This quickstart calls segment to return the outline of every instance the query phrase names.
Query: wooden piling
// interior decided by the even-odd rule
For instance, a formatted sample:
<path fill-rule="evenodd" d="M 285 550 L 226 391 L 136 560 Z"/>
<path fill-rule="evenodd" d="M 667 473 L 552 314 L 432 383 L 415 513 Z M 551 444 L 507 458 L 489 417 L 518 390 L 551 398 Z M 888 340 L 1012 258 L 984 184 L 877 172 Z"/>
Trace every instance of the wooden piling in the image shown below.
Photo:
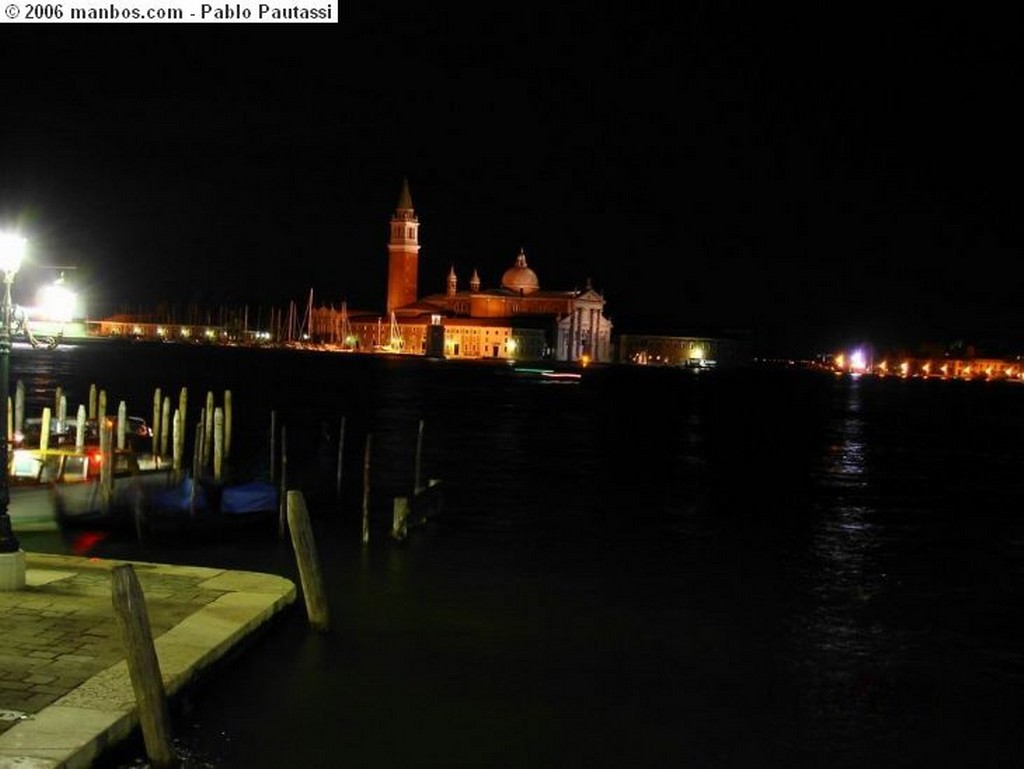
<path fill-rule="evenodd" d="M 391 534 L 394 539 L 400 542 L 404 540 L 407 536 L 409 511 L 409 499 L 406 497 L 395 497 L 393 503 L 393 521 Z"/>
<path fill-rule="evenodd" d="M 53 414 L 59 421 L 60 417 L 60 403 L 64 393 L 63 386 L 57 385 L 54 392 Z"/>
<path fill-rule="evenodd" d="M 219 407 L 214 411 L 213 450 L 213 464 L 214 478 L 215 482 L 220 483 L 222 479 L 222 475 L 224 454 L 224 436 L 225 432 L 224 427 L 224 411 Z"/>
<path fill-rule="evenodd" d="M 159 450 L 161 431 L 161 419 L 162 397 L 161 388 L 157 387 L 154 391 L 153 402 L 153 409 L 151 453 L 155 456 L 159 456 Z"/>
<path fill-rule="evenodd" d="M 365 545 L 369 540 L 369 507 L 370 485 L 370 463 L 372 439 L 372 433 L 367 435 L 366 440 L 364 454 L 363 487 L 362 518 L 362 541 Z"/>
<path fill-rule="evenodd" d="M 303 494 L 299 491 L 291 490 L 287 492 L 287 520 L 294 552 L 297 560 L 308 619 L 312 627 L 320 631 L 327 631 L 329 627 L 329 612 L 321 575 L 314 538 Z"/>
<path fill-rule="evenodd" d="M 287 465 L 287 447 L 286 426 L 282 424 L 281 431 L 281 450 L 280 467 L 279 520 L 279 536 L 283 538 L 286 526 Z"/>
<path fill-rule="evenodd" d="M 14 403 L 14 412 L 13 434 L 20 436 L 24 436 L 25 392 L 25 386 L 22 380 L 19 379 L 16 384 Z"/>
<path fill-rule="evenodd" d="M 160 437 L 159 446 L 159 457 L 166 457 L 168 454 L 168 440 L 170 429 L 170 398 L 166 395 L 163 401 L 161 419 Z M 156 445 L 154 442 L 154 453 L 156 453 Z"/>
<path fill-rule="evenodd" d="M 87 413 L 85 404 L 80 404 L 77 411 L 76 432 L 75 445 L 76 451 L 81 452 L 84 450 L 86 425 L 86 415 Z"/>
<path fill-rule="evenodd" d="M 100 448 L 101 458 L 100 487 L 103 511 L 108 511 L 113 499 L 113 453 L 112 449 L 113 435 L 113 427 L 109 420 L 101 417 L 100 424 Z"/>
<path fill-rule="evenodd" d="M 97 398 L 98 396 L 96 384 L 90 384 L 88 403 L 88 420 L 93 421 L 97 419 Z"/>
<path fill-rule="evenodd" d="M 188 398 L 187 387 L 182 387 L 179 392 L 178 407 L 180 413 L 182 434 L 181 439 L 183 452 L 185 440 L 185 433 L 187 429 L 187 404 Z"/>
<path fill-rule="evenodd" d="M 139 711 L 139 718 L 146 752 L 153 769 L 172 769 L 179 765 L 172 748 L 169 708 L 146 610 L 145 599 L 132 564 L 118 564 L 111 571 L 113 608 L 126 654 L 128 670 Z"/>
<path fill-rule="evenodd" d="M 107 394 L 105 389 L 99 389 L 97 397 L 97 420 L 101 421 L 105 420 L 107 413 Z"/>
<path fill-rule="evenodd" d="M 180 410 L 176 410 L 173 419 L 173 446 L 172 469 L 176 482 L 180 482 L 182 478 L 182 464 L 184 444 L 184 427 Z"/>
<path fill-rule="evenodd" d="M 225 460 L 230 459 L 233 421 L 233 413 L 232 394 L 231 390 L 226 390 L 224 394 L 224 403 L 223 407 L 224 413 L 224 433 L 223 456 Z"/>
<path fill-rule="evenodd" d="M 67 420 L 67 397 L 62 392 L 60 396 L 57 400 L 57 406 L 56 417 L 58 424 L 59 432 L 64 433 Z"/>
<path fill-rule="evenodd" d="M 203 468 L 209 468 L 211 464 L 211 457 L 213 446 L 214 410 L 214 396 L 212 391 L 208 391 L 206 397 L 206 405 L 203 414 L 203 433 L 204 431 L 202 460 L 201 464 Z"/>
<path fill-rule="evenodd" d="M 126 401 L 119 401 L 117 423 L 116 445 L 118 450 L 123 451 L 126 447 L 127 425 L 127 410 Z"/>
<path fill-rule="evenodd" d="M 51 409 L 48 407 L 44 407 L 42 412 L 40 429 L 39 448 L 44 451 L 49 448 L 49 443 L 51 424 Z"/>

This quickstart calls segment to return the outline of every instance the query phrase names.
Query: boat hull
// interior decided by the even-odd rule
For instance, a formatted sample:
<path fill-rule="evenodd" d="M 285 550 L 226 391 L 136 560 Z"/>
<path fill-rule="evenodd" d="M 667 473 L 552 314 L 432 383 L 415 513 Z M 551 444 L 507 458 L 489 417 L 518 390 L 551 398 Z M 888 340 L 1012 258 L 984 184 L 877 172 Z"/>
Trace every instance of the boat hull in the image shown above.
<path fill-rule="evenodd" d="M 117 527 L 132 525 L 137 508 L 146 505 L 148 499 L 159 492 L 170 487 L 173 481 L 171 468 L 160 468 L 114 478 L 111 492 L 105 493 L 100 481 L 96 479 L 72 483 L 62 483 L 53 485 L 54 506 L 57 520 L 63 526 Z"/>
<path fill-rule="evenodd" d="M 49 483 L 32 486 L 15 486 L 10 489 L 10 498 L 8 512 L 14 532 L 51 531 L 60 529 L 56 511 L 54 494 Z"/>

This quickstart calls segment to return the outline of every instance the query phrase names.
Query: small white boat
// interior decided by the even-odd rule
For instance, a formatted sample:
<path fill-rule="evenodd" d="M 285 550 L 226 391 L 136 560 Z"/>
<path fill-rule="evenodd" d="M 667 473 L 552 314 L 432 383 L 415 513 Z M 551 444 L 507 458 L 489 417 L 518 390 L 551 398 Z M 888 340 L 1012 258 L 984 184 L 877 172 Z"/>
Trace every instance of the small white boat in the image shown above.
<path fill-rule="evenodd" d="M 12 451 L 9 484 L 11 501 L 9 511 L 14 531 L 51 530 L 63 525 L 78 525 L 109 526 L 132 522 L 134 509 L 150 495 L 168 487 L 172 481 L 172 470 L 170 465 L 151 455 L 138 455 L 130 451 L 114 451 L 109 455 L 113 465 L 110 485 L 105 489 L 101 480 L 103 456 L 96 446 L 87 446 L 80 451 L 73 448 L 37 449 L 16 449 Z"/>

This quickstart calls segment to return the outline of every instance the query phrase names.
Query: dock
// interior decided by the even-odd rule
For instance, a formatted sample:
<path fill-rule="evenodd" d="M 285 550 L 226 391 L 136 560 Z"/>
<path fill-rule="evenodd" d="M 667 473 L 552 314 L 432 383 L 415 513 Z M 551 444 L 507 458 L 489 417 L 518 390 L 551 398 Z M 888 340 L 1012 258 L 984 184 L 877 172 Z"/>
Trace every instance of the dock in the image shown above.
<path fill-rule="evenodd" d="M 254 572 L 35 553 L 26 553 L 26 588 L 0 595 L 0 767 L 58 767 L 73 769 L 89 767 L 106 750 L 130 736 L 139 724 L 139 714 L 112 603 L 111 572 L 116 565 L 131 563 L 142 588 L 165 690 L 169 699 L 293 603 L 298 595 L 295 583 L 280 576 Z"/>

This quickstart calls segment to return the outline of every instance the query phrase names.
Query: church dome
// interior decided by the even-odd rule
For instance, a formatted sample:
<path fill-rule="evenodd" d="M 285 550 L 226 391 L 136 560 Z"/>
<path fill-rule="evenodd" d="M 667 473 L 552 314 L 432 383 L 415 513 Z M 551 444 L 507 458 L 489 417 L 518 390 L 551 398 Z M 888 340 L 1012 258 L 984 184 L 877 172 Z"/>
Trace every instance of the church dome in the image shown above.
<path fill-rule="evenodd" d="M 521 294 L 528 294 L 539 290 L 539 281 L 535 272 L 527 266 L 525 252 L 521 249 L 516 259 L 515 265 L 504 272 L 501 281 L 502 287 Z"/>

